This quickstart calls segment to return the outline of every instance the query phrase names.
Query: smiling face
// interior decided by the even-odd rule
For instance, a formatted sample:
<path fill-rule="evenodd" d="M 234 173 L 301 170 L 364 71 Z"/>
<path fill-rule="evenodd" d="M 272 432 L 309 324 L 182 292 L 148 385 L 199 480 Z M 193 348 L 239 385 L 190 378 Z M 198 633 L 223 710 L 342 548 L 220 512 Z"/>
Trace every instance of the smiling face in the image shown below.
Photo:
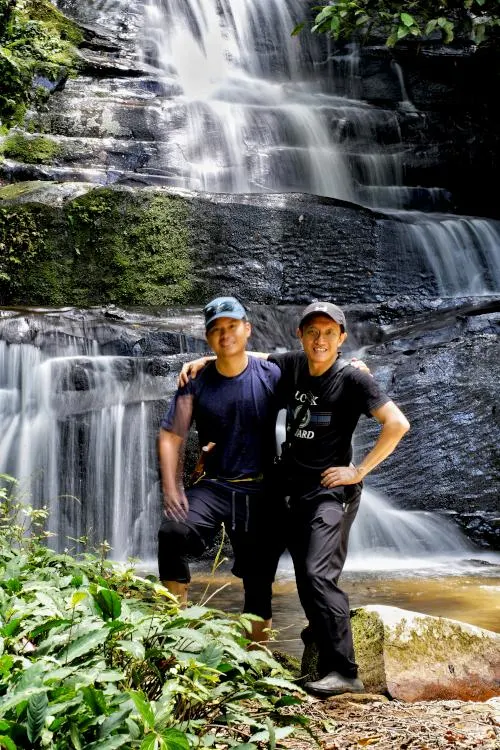
<path fill-rule="evenodd" d="M 321 375 L 333 365 L 337 358 L 340 347 L 347 337 L 347 333 L 341 331 L 341 326 L 326 315 L 319 314 L 312 316 L 306 320 L 302 328 L 297 330 L 297 334 L 302 344 L 303 349 L 307 357 L 311 375 Z"/>
<path fill-rule="evenodd" d="M 216 355 L 221 358 L 237 357 L 242 355 L 245 352 L 248 339 L 251 333 L 251 327 L 248 321 L 224 317 L 220 317 L 213 322 L 206 334 L 207 342 Z"/>

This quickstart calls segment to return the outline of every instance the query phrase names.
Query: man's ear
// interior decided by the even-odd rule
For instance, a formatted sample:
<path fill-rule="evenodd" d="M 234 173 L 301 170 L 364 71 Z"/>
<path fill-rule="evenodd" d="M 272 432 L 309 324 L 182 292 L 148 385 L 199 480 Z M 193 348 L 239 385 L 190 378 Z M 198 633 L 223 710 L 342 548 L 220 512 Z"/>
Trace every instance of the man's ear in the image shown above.
<path fill-rule="evenodd" d="M 303 336 L 302 331 L 300 328 L 297 328 L 296 331 L 296 336 L 302 341 Z"/>
<path fill-rule="evenodd" d="M 252 327 L 250 322 L 248 321 L 244 321 L 244 323 L 247 335 L 247 338 L 251 336 L 252 331 Z"/>
<path fill-rule="evenodd" d="M 345 331 L 340 335 L 339 340 L 339 346 L 341 346 L 346 340 L 348 336 L 348 335 L 346 331 Z"/>

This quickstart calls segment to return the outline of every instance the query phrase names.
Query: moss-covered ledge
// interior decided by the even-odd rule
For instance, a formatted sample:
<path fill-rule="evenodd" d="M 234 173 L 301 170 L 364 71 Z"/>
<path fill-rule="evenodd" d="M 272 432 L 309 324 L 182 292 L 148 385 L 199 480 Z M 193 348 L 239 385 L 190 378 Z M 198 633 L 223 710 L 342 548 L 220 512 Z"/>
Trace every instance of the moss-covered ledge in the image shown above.
<path fill-rule="evenodd" d="M 135 191 L 117 188 L 95 188 L 58 206 L 26 201 L 29 192 L 14 184 L 0 189 L 0 305 L 27 304 L 57 306 L 68 304 L 82 306 L 110 303 L 125 305 L 161 305 L 184 304 L 192 299 L 191 258 L 189 221 L 190 203 L 182 197 L 159 191 Z"/>
<path fill-rule="evenodd" d="M 80 28 L 63 14 L 48 0 L 0 0 L 0 131 L 6 132 L 12 125 L 21 123 L 27 107 L 47 97 L 52 84 L 77 72 L 80 64 L 76 49 L 82 43 L 84 36 Z"/>

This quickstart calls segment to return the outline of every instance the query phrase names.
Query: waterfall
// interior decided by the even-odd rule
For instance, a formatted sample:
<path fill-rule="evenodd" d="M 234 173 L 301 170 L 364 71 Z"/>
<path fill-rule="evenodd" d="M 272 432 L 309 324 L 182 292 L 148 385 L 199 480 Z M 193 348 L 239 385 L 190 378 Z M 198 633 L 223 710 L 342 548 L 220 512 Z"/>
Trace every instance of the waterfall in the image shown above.
<path fill-rule="evenodd" d="M 331 136 L 331 119 L 336 107 L 342 108 L 344 102 L 325 94 L 313 80 L 304 78 L 306 59 L 311 52 L 289 33 L 304 11 L 300 0 L 223 0 L 220 4 L 213 0 L 149 0 L 146 4 L 146 26 L 142 54 L 147 62 L 156 66 L 167 87 L 180 93 L 165 102 L 163 116 L 164 158 L 177 168 L 177 184 L 189 188 L 214 192 L 278 192 L 301 191 L 351 200 L 354 196 L 348 166 Z"/>
<path fill-rule="evenodd" d="M 156 458 L 156 439 L 160 417 L 175 389 L 179 364 L 177 354 L 150 357 L 141 352 L 143 338 L 130 339 L 129 346 L 138 356 L 119 356 L 105 353 L 111 346 L 104 333 L 124 347 L 131 332 L 125 328 L 109 332 L 109 323 L 93 318 L 92 325 L 71 318 L 70 311 L 57 315 L 28 314 L 0 319 L 0 417 L 3 428 L 0 438 L 0 474 L 9 474 L 19 479 L 19 496 L 34 507 L 47 506 L 53 546 L 60 549 L 92 549 L 105 540 L 111 545 L 113 559 L 138 558 L 154 569 L 156 534 L 161 515 L 161 501 Z M 398 510 L 383 498 L 367 490 L 353 530 L 349 565 L 379 569 L 419 560 L 428 563 L 432 558 L 470 556 L 473 549 L 450 520 L 430 513 Z M 183 330 L 194 330 L 199 323 L 198 310 L 173 310 L 171 322 Z M 179 349 L 196 347 L 196 340 L 187 340 L 185 336 L 179 339 Z M 277 442 L 283 440 L 283 422 L 279 419 Z M 132 323 L 130 330 L 135 331 L 138 323 Z M 81 337 L 86 328 L 89 339 Z"/>
<path fill-rule="evenodd" d="M 158 401 L 174 388 L 174 377 L 150 376 L 139 359 L 101 355 L 94 341 L 92 356 L 76 353 L 78 345 L 71 336 L 61 336 L 53 355 L 29 343 L 15 344 L 0 340 L 0 412 L 3 429 L 0 439 L 0 473 L 14 476 L 19 482 L 18 494 L 26 502 L 36 507 L 46 505 L 49 512 L 49 531 L 56 536 L 53 543 L 58 548 L 92 548 L 104 541 L 110 543 L 115 559 L 125 559 L 131 555 L 150 554 L 153 541 L 149 531 L 157 526 L 161 506 L 158 489 L 155 447 L 155 425 L 158 421 Z M 88 541 L 76 542 L 83 537 Z"/>
<path fill-rule="evenodd" d="M 149 0 L 145 4 L 145 29 L 141 44 L 142 58 L 154 67 L 166 93 L 160 111 L 154 110 L 155 126 L 158 130 L 158 170 L 167 174 L 171 185 L 210 192 L 246 193 L 301 192 L 357 202 L 398 216 L 405 225 L 401 228 L 402 241 L 423 258 L 439 294 L 479 294 L 498 290 L 500 283 L 498 252 L 500 241 L 498 223 L 437 213 L 449 209 L 452 198 L 447 188 L 404 185 L 404 176 L 408 150 L 401 138 L 400 114 L 416 121 L 421 117 L 408 96 L 401 66 L 392 62 L 393 83 L 401 98 L 397 109 L 371 106 L 359 97 L 359 54 L 354 44 L 341 52 L 327 50 L 325 41 L 306 34 L 292 39 L 290 31 L 305 14 L 301 0 Z"/>

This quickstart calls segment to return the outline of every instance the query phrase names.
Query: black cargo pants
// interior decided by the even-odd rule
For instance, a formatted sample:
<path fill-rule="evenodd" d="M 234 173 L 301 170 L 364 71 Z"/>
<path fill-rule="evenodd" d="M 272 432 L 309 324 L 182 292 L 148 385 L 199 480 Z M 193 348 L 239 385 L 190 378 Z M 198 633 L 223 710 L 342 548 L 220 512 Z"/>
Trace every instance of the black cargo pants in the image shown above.
<path fill-rule="evenodd" d="M 359 506 L 362 486 L 358 484 L 330 489 L 319 488 L 304 495 L 290 496 L 289 535 L 289 548 L 294 564 L 298 594 L 319 651 L 319 669 L 322 676 L 334 670 L 347 677 L 357 677 L 357 665 L 355 661 L 351 627 L 348 596 L 338 587 L 338 580 L 343 568 L 347 554 L 349 534 Z"/>

